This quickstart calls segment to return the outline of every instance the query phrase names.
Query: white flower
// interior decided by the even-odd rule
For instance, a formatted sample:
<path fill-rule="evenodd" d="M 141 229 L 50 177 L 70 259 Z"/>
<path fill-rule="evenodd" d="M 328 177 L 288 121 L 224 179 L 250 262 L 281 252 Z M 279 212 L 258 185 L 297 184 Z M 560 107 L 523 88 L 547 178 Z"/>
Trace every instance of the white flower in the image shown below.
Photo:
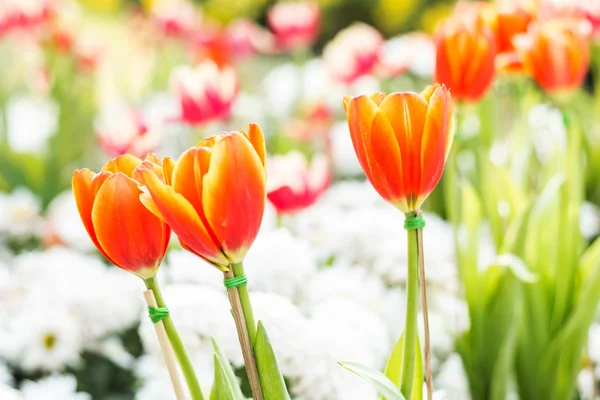
<path fill-rule="evenodd" d="M 89 237 L 79 215 L 72 190 L 68 190 L 55 197 L 49 206 L 46 216 L 46 236 L 55 236 L 59 243 L 62 243 L 68 246 L 81 251 L 90 251 L 96 248 Z"/>
<path fill-rule="evenodd" d="M 30 381 L 26 381 L 22 384 L 21 388 L 23 395 L 23 400 L 38 400 L 42 399 L 47 400 L 91 400 L 92 398 L 88 393 L 78 392 L 76 391 L 77 384 L 76 379 L 70 375 L 54 375 L 42 379 L 36 382 Z"/>
<path fill-rule="evenodd" d="M 73 366 L 79 362 L 79 353 L 82 347 L 80 327 L 74 317 L 66 312 L 62 304 L 47 305 L 38 304 L 36 308 L 26 307 L 11 323 L 10 331 L 7 338 L 11 344 L 12 350 L 11 354 L 6 354 L 10 360 L 24 370 L 30 372 L 41 371 L 59 371 L 68 366 Z"/>
<path fill-rule="evenodd" d="M 261 232 L 250 249 L 244 262 L 246 274 L 249 280 L 249 288 L 279 294 L 292 298 L 296 297 L 304 284 L 316 273 L 317 265 L 309 243 L 305 240 L 294 236 L 285 228 L 279 228 L 269 232 Z"/>
<path fill-rule="evenodd" d="M 365 268 L 361 266 L 349 266 L 343 263 L 336 263 L 329 267 L 321 270 L 310 280 L 305 282 L 302 294 L 302 304 L 309 310 L 320 307 L 323 302 L 329 299 L 347 299 L 355 301 L 365 307 L 381 315 L 383 299 L 388 295 L 386 288 L 382 280 L 378 277 L 372 274 Z"/>
<path fill-rule="evenodd" d="M 301 84 L 300 82 L 301 72 L 298 67 L 291 63 L 285 63 L 277 66 L 269 71 L 262 82 L 261 88 L 265 111 L 270 115 L 283 119 L 291 114 L 298 98 L 301 92 Z"/>
<path fill-rule="evenodd" d="M 388 334 L 382 321 L 370 311 L 349 300 L 330 300 L 317 310 L 310 320 L 311 326 L 308 337 L 309 345 L 304 355 L 306 359 L 303 372 L 298 378 L 292 381 L 292 390 L 300 399 L 311 400 L 347 399 L 354 400 L 376 400 L 378 396 L 371 386 L 355 375 L 338 365 L 338 361 L 351 361 L 378 369 L 382 368 L 386 357 L 390 350 Z"/>
<path fill-rule="evenodd" d="M 142 304 L 141 297 L 143 286 L 136 278 L 115 267 L 108 267 L 99 260 L 66 248 L 54 248 L 48 251 L 27 253 L 14 258 L 14 271 L 27 301 L 35 305 L 48 303 L 49 299 L 59 304 L 76 318 L 81 327 L 82 341 L 87 342 L 99 339 L 110 332 L 119 331 L 132 326 L 137 322 Z M 77 279 L 77 284 L 64 284 L 73 280 Z"/>
<path fill-rule="evenodd" d="M 0 386 L 5 385 L 12 385 L 14 379 L 8 367 L 4 362 L 0 360 Z M 4 398 L 2 397 L 0 396 L 0 398 Z"/>
<path fill-rule="evenodd" d="M 253 306 L 256 322 L 261 321 L 264 325 L 277 357 L 278 365 L 283 375 L 290 378 L 298 377 L 307 367 L 304 356 L 308 345 L 306 338 L 309 334 L 310 326 L 307 319 L 295 305 L 286 297 L 277 294 L 251 291 L 250 296 L 251 302 Z"/>
<path fill-rule="evenodd" d="M 56 131 L 58 122 L 58 107 L 53 101 L 46 99 L 23 95 L 19 95 L 11 98 L 8 103 L 6 108 L 8 131 L 8 141 L 10 146 L 15 152 L 32 153 L 39 153 L 45 150 L 49 138 Z"/>
<path fill-rule="evenodd" d="M 0 193 L 0 234 L 7 235 L 16 240 L 26 240 L 32 237 L 36 237 L 41 234 L 43 227 L 43 221 L 40 215 L 41 209 L 40 201 L 30 190 L 23 188 L 18 188 L 9 194 Z"/>
<path fill-rule="evenodd" d="M 580 230 L 585 238 L 589 240 L 596 236 L 600 233 L 600 212 L 597 206 L 590 202 L 586 202 L 582 204 L 580 211 Z"/>
<path fill-rule="evenodd" d="M 588 338 L 588 348 L 589 356 L 596 364 L 600 364 L 600 324 L 594 323 L 589 327 Z"/>
<path fill-rule="evenodd" d="M 577 386 L 579 390 L 579 398 L 587 400 L 595 400 L 594 394 L 597 390 L 597 382 L 595 381 L 595 377 L 591 370 L 587 369 L 582 369 L 579 373 L 577 377 Z"/>

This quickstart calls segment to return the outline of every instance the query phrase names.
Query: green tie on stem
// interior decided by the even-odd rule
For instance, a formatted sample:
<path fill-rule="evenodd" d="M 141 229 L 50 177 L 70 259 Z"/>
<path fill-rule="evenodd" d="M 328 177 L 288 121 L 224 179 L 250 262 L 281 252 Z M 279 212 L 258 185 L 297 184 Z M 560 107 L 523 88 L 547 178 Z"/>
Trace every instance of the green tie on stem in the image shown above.
<path fill-rule="evenodd" d="M 256 338 L 256 334 L 257 330 L 252 308 L 249 297 L 248 290 L 246 285 L 240 285 L 242 286 L 237 286 L 237 288 L 242 306 L 242 309 L 247 328 L 252 344 L 254 345 Z M 232 264 L 233 268 L 233 272 L 235 277 L 241 277 L 245 276 L 243 264 L 242 262 Z"/>
<path fill-rule="evenodd" d="M 191 362 L 178 333 L 171 318 L 168 313 L 164 313 L 160 316 L 165 328 L 169 341 L 177 359 L 187 384 L 192 400 L 204 400 L 202 392 Z M 159 312 L 167 307 L 163 298 L 157 281 L 155 277 L 151 277 L 144 281 L 148 290 L 152 290 L 155 297 Z"/>

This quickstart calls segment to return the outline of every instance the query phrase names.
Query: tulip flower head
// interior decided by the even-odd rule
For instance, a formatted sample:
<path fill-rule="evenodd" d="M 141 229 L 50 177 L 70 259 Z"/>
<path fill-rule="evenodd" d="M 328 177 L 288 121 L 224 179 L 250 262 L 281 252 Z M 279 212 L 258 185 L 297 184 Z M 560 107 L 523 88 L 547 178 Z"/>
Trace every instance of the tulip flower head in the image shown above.
<path fill-rule="evenodd" d="M 339 32 L 329 44 L 324 48 L 323 57 L 325 63 L 333 77 L 344 83 L 351 83 L 362 76 L 371 73 L 376 66 L 379 60 L 383 39 L 380 33 L 374 28 L 363 23 L 356 23 Z"/>
<path fill-rule="evenodd" d="M 191 125 L 196 125 L 224 119 L 228 117 L 233 102 L 238 92 L 238 82 L 234 70 L 230 67 L 219 68 L 212 60 L 206 60 L 195 68 L 185 67 L 179 67 L 174 71 L 171 82 L 172 89 L 180 104 L 180 120 Z"/>
<path fill-rule="evenodd" d="M 169 37 L 177 37 L 184 38 L 194 31 L 200 24 L 202 17 L 198 12 L 192 3 L 186 0 L 159 0 L 155 1 L 151 9 L 151 15 L 161 33 Z"/>
<path fill-rule="evenodd" d="M 550 93 L 557 94 L 571 91 L 581 86 L 587 73 L 590 61 L 590 49 L 591 25 L 587 20 L 579 19 L 553 19 L 532 24 L 526 34 L 516 37 L 514 43 L 523 60 L 525 70 L 537 83 L 541 88 Z"/>
<path fill-rule="evenodd" d="M 389 94 L 377 93 L 370 96 L 346 97 L 344 101 L 352 142 L 361 166 L 369 181 L 383 198 L 405 213 L 418 210 L 440 180 L 454 138 L 454 125 L 453 102 L 449 90 L 443 85 L 436 84 L 428 87 L 420 94 L 403 92 Z"/>
<path fill-rule="evenodd" d="M 331 172 L 329 162 L 325 155 L 316 155 L 309 166 L 304 155 L 296 150 L 283 156 L 275 156 L 269 161 L 268 176 L 267 197 L 279 214 L 289 214 L 298 212 L 314 204 L 331 183 Z"/>
<path fill-rule="evenodd" d="M 130 155 L 123 155 L 108 162 L 97 175 L 88 169 L 76 170 L 72 182 L 73 190 L 79 214 L 90 237 L 102 255 L 113 264 L 144 279 L 154 277 L 166 253 L 170 237 L 170 229 L 166 224 L 146 209 L 139 199 L 140 194 L 139 183 L 132 179 L 132 174 L 135 168 L 142 164 L 142 160 Z M 149 155 L 146 160 L 153 160 L 159 163 L 155 156 Z M 159 179 L 164 179 L 161 172 Z"/>
<path fill-rule="evenodd" d="M 477 102 L 482 98 L 492 83 L 494 76 L 494 62 L 496 54 L 496 45 L 494 36 L 490 30 L 484 26 L 470 26 L 464 23 L 451 22 L 442 28 L 436 35 L 436 58 L 435 81 L 445 85 L 450 89 L 455 100 L 471 102 Z"/>
<path fill-rule="evenodd" d="M 269 11 L 267 15 L 267 20 L 269 27 L 275 35 L 275 40 L 277 44 L 281 49 L 286 50 L 311 46 L 319 32 L 320 11 L 318 4 L 309 2 L 281 2 L 274 5 Z"/>
<path fill-rule="evenodd" d="M 263 216 L 266 198 L 265 146 L 263 134 L 257 125 L 251 124 L 247 132 L 225 132 L 201 141 L 198 145 L 187 150 L 175 161 L 170 180 L 161 180 L 161 168 L 149 159 L 138 167 L 134 173 L 135 178 L 144 185 L 141 200 L 146 207 L 168 224 L 177 235 L 183 247 L 224 271 L 228 270 L 231 263 L 241 262 L 257 235 Z M 171 164 L 167 157 L 163 165 Z"/>

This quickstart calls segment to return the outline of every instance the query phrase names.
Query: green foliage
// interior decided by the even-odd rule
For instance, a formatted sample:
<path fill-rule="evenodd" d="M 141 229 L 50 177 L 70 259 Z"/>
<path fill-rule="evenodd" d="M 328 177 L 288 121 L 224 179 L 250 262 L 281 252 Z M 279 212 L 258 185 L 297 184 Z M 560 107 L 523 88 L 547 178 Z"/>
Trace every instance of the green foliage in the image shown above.
<path fill-rule="evenodd" d="M 366 381 L 374 387 L 384 400 L 405 400 L 404 396 L 392 381 L 382 373 L 374 369 L 356 363 L 348 362 L 339 362 L 340 365 L 345 368 L 354 373 Z"/>
<path fill-rule="evenodd" d="M 214 339 L 212 340 L 214 351 L 214 380 L 210 398 L 212 400 L 246 400 L 241 390 L 236 376 L 229 362 L 220 349 Z"/>
<path fill-rule="evenodd" d="M 403 355 L 404 335 L 401 335 L 394 347 L 387 362 L 386 367 L 384 372 L 386 377 L 391 381 L 399 388 L 402 380 L 402 363 Z M 417 350 L 415 360 L 415 372 L 413 382 L 413 387 L 410 399 L 413 400 L 420 400 L 423 396 L 423 367 L 421 349 L 418 337 L 417 336 L 416 346 Z"/>
<path fill-rule="evenodd" d="M 254 348 L 257 366 L 263 393 L 264 400 L 290 400 L 283 376 L 279 369 L 275 355 L 266 331 L 261 321 L 258 324 Z"/>

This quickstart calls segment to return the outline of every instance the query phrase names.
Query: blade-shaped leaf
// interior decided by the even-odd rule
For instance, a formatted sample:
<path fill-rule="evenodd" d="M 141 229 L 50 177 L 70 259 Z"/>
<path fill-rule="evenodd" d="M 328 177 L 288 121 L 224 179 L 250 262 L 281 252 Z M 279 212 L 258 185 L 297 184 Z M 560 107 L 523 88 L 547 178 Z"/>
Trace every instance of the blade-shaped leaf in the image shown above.
<path fill-rule="evenodd" d="M 372 368 L 355 363 L 349 362 L 339 362 L 340 365 L 362 378 L 374 387 L 381 396 L 386 400 L 406 400 L 394 383 L 382 373 Z"/>
<path fill-rule="evenodd" d="M 245 397 L 242 392 L 237 378 L 228 360 L 224 355 L 214 339 L 215 338 L 211 338 L 216 359 L 218 357 L 219 362 L 234 393 L 236 400 L 245 400 Z M 215 365 L 215 376 L 217 367 Z"/>
<path fill-rule="evenodd" d="M 214 354 L 214 380 L 210 396 L 210 400 L 238 400 L 235 393 L 235 390 L 228 378 L 227 373 L 219 358 L 218 354 Z"/>
<path fill-rule="evenodd" d="M 257 366 L 259 374 L 264 400 L 289 400 L 290 398 L 282 375 L 278 367 L 275 355 L 266 331 L 261 321 L 259 321 L 257 330 L 256 339 L 254 347 Z"/>
<path fill-rule="evenodd" d="M 402 378 L 402 360 L 403 354 L 404 334 L 402 334 L 395 345 L 388 359 L 385 370 L 385 376 L 393 382 L 399 388 Z M 420 343 L 417 336 L 417 351 L 415 363 L 415 373 L 413 381 L 413 387 L 411 399 L 419 400 L 422 399 L 423 391 L 423 372 L 422 357 L 420 349 Z"/>

